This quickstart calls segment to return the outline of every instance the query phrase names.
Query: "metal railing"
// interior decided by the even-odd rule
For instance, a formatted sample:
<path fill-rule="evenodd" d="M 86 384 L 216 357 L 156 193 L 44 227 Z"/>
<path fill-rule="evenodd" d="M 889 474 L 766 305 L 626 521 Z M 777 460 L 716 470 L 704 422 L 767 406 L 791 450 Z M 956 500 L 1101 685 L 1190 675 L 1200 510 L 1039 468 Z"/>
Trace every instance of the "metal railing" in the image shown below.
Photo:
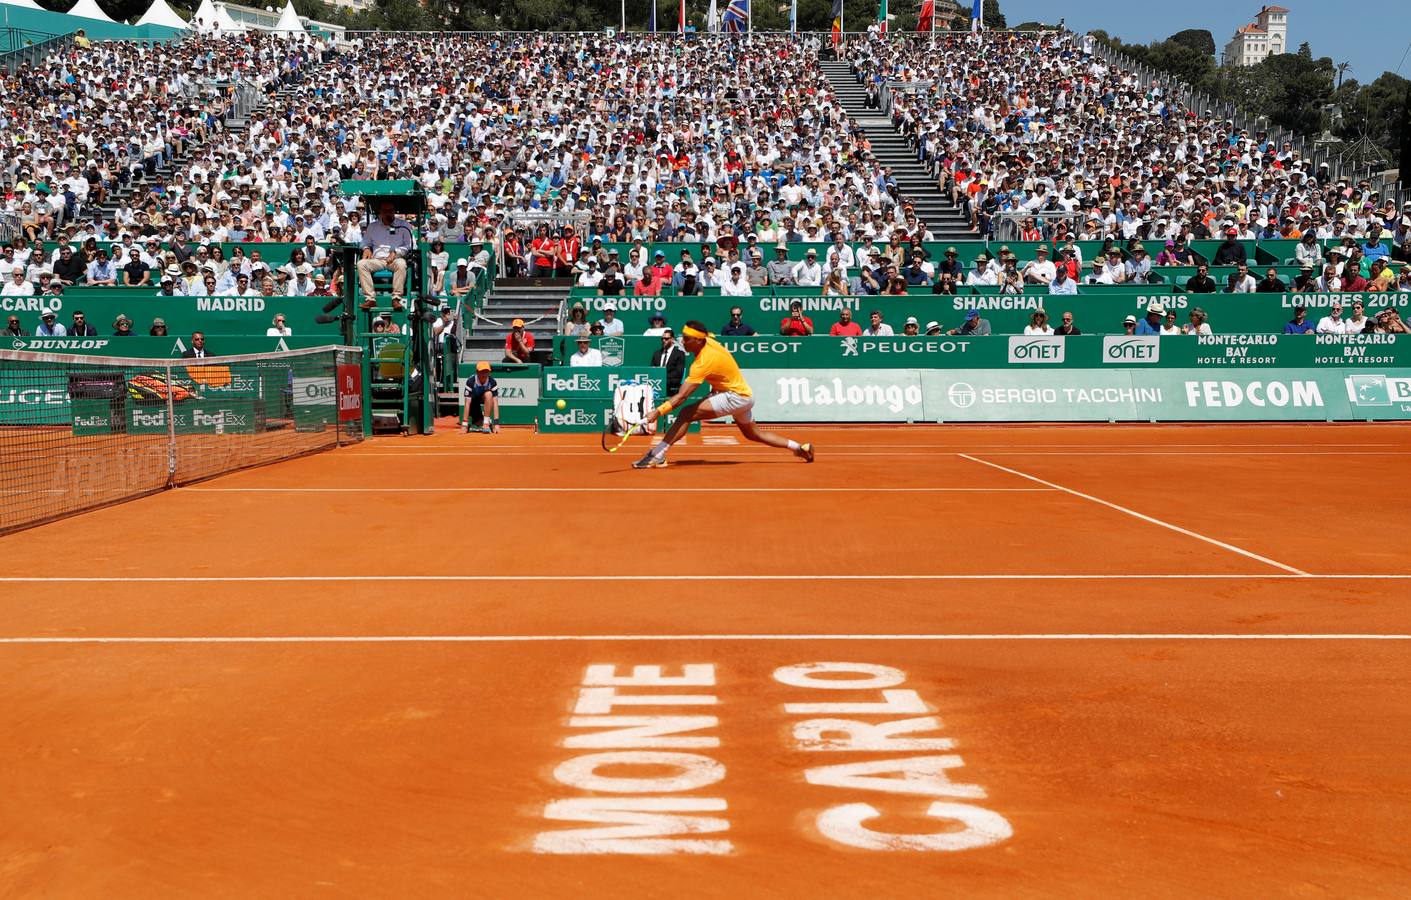
<path fill-rule="evenodd" d="M 987 239 L 999 242 L 1021 242 L 1022 222 L 1032 219 L 1042 232 L 1042 239 L 1046 240 L 1052 237 L 1053 233 L 1051 226 L 1053 222 L 1066 221 L 1072 223 L 1081 223 L 1086 216 L 1084 212 L 1050 211 L 1037 211 L 1033 212 L 997 212 L 990 217 L 994 235 Z"/>
<path fill-rule="evenodd" d="M 11 75 L 25 65 L 36 65 L 51 53 L 73 44 L 72 34 L 57 35 L 15 28 L 0 29 L 0 63 Z"/>

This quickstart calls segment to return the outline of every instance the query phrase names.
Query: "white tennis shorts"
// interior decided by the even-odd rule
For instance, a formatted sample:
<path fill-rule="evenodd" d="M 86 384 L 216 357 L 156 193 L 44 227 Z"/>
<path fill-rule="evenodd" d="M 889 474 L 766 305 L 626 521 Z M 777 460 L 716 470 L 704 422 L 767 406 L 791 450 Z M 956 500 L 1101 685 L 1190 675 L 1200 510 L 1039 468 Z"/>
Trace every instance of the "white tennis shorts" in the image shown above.
<path fill-rule="evenodd" d="M 753 420 L 752 410 L 754 403 L 753 397 L 748 397 L 732 392 L 716 392 L 707 397 L 711 407 L 715 414 L 712 418 L 720 418 L 726 416 L 733 416 L 737 422 L 749 422 Z"/>

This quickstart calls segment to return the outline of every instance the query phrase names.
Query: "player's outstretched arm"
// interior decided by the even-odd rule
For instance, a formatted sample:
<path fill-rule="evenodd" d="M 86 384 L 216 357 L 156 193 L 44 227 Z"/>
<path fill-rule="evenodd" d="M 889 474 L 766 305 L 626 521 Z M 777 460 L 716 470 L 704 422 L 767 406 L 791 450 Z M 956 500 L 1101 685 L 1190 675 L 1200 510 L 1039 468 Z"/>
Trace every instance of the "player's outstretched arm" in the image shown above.
<path fill-rule="evenodd" d="M 648 423 L 655 421 L 659 416 L 678 408 L 683 403 L 699 388 L 700 382 L 685 381 L 677 392 L 657 407 L 648 413 L 646 419 Z"/>

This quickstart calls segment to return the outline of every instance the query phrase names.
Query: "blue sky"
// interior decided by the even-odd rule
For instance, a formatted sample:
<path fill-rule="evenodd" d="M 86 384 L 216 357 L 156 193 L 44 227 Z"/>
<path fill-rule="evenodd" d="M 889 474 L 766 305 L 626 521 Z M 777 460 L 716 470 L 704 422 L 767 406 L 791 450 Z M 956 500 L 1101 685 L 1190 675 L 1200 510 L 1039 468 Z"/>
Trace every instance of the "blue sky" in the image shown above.
<path fill-rule="evenodd" d="M 1065 16 L 1067 26 L 1079 32 L 1101 28 L 1127 42 L 1149 43 L 1188 28 L 1210 29 L 1216 40 L 1217 54 L 1239 26 L 1252 22 L 1262 3 L 1243 0 L 1182 0 L 1178 3 L 1124 2 L 1089 0 L 1074 3 L 1051 0 L 1000 0 L 1000 7 L 1010 24 L 1032 21 L 1053 22 L 1057 16 Z M 1315 56 L 1332 56 L 1335 62 L 1350 61 L 1353 67 L 1350 75 L 1365 83 L 1388 70 L 1395 71 L 1411 41 L 1407 0 L 1363 0 L 1357 3 L 1303 3 L 1298 0 L 1268 1 L 1289 8 L 1290 42 L 1292 49 L 1307 40 Z M 1398 73 L 1411 78 L 1411 55 Z"/>

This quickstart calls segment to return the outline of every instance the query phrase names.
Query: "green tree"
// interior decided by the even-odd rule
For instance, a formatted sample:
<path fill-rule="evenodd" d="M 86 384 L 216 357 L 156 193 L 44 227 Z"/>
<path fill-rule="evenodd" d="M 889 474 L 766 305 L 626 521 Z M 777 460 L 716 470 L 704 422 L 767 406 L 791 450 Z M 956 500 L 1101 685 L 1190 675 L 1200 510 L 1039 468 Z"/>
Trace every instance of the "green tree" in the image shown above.
<path fill-rule="evenodd" d="M 1005 17 L 1000 9 L 999 0 L 984 0 L 982 12 L 982 21 L 984 28 L 992 30 L 997 29 L 1002 30 L 1008 28 Z"/>
<path fill-rule="evenodd" d="M 1175 43 L 1189 48 L 1199 53 L 1213 57 L 1216 51 L 1216 45 L 1213 35 L 1209 30 L 1199 29 L 1186 29 L 1172 35 L 1167 39 L 1167 43 Z"/>

